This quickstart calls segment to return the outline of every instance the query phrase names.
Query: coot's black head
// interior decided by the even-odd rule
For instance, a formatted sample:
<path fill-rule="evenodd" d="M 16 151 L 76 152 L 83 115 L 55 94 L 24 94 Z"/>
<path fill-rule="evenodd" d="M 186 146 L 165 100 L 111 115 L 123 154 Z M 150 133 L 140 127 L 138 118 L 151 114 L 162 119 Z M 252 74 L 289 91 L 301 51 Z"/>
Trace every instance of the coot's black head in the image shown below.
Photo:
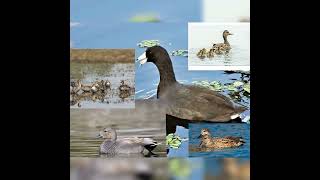
<path fill-rule="evenodd" d="M 170 61 L 170 59 L 169 55 L 165 49 L 163 47 L 159 46 L 155 46 L 147 48 L 145 52 L 140 56 L 139 56 L 137 60 L 141 63 L 139 64 L 143 64 L 147 62 L 152 62 L 156 64 L 160 64 L 165 62 L 162 61 Z"/>

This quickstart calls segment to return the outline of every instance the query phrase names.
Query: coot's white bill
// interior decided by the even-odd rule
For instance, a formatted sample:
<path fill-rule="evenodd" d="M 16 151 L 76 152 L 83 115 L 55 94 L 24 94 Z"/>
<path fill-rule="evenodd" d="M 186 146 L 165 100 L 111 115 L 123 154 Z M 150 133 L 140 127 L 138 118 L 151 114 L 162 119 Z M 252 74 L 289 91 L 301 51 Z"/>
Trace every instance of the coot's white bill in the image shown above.
<path fill-rule="evenodd" d="M 143 53 L 143 54 L 138 57 L 137 62 L 138 60 L 141 65 L 146 63 L 147 61 L 146 52 Z"/>

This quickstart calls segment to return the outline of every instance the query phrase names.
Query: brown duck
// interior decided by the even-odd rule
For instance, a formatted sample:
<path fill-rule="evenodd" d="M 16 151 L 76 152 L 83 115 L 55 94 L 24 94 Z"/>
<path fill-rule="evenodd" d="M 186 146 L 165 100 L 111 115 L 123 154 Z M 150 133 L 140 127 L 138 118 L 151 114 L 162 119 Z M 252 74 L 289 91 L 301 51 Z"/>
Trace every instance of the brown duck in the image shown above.
<path fill-rule="evenodd" d="M 240 137 L 235 137 L 231 136 L 216 138 L 212 138 L 209 129 L 205 128 L 203 129 L 202 129 L 199 137 L 197 138 L 201 138 L 201 142 L 199 146 L 201 148 L 209 148 L 220 149 L 225 148 L 238 147 L 244 144 L 245 143 L 243 139 Z"/>
<path fill-rule="evenodd" d="M 218 48 L 217 50 L 221 51 L 219 52 L 223 51 L 227 53 L 230 51 L 231 47 L 229 41 L 228 42 L 227 37 L 230 35 L 234 35 L 227 30 L 225 30 L 222 35 L 223 36 L 224 42 L 222 43 L 213 44 L 213 47 L 211 48 Z"/>

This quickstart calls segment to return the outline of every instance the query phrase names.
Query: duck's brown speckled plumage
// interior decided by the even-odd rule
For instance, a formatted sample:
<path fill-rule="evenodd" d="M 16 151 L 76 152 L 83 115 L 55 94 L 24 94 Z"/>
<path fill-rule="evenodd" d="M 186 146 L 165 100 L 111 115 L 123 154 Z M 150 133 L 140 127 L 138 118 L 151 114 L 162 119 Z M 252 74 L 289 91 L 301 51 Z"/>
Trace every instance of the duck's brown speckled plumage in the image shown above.
<path fill-rule="evenodd" d="M 202 129 L 199 137 L 201 137 L 201 142 L 199 146 L 201 148 L 211 148 L 218 149 L 225 148 L 238 147 L 244 144 L 245 143 L 243 139 L 240 137 L 227 136 L 225 137 L 219 137 L 212 138 L 209 129 L 203 128 L 205 129 Z"/>
<path fill-rule="evenodd" d="M 222 52 L 228 53 L 231 49 L 231 46 L 227 38 L 230 35 L 234 35 L 227 30 L 225 30 L 222 35 L 224 40 L 224 42 L 223 43 L 219 43 L 213 44 L 212 48 L 219 48 L 217 49 L 219 53 Z"/>

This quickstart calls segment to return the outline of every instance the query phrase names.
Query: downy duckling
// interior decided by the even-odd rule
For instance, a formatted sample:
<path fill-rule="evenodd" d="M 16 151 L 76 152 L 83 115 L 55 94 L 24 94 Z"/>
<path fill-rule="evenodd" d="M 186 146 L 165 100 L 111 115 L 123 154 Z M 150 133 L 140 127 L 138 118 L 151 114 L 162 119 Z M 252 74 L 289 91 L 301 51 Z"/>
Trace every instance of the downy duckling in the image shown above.
<path fill-rule="evenodd" d="M 238 147 L 244 144 L 245 143 L 243 139 L 240 137 L 236 137 L 230 136 L 218 138 L 212 138 L 209 129 L 205 128 L 203 129 L 202 129 L 199 137 L 197 138 L 201 138 L 201 142 L 199 146 L 201 148 L 211 148 L 218 149 L 225 148 Z"/>
<path fill-rule="evenodd" d="M 121 79 L 121 82 L 119 88 L 120 92 L 124 92 L 132 90 L 131 89 L 131 87 L 125 84 L 123 79 L 122 81 Z"/>
<path fill-rule="evenodd" d="M 82 91 L 87 93 L 88 92 L 97 92 L 99 90 L 99 86 L 97 82 L 96 82 L 92 84 L 81 84 L 81 89 Z"/>
<path fill-rule="evenodd" d="M 101 88 L 100 83 L 98 82 L 94 82 L 92 86 L 91 87 L 91 91 L 95 93 L 99 91 Z"/>
<path fill-rule="evenodd" d="M 231 48 L 230 44 L 227 39 L 227 36 L 232 35 L 234 35 L 227 30 L 224 30 L 223 34 L 222 34 L 224 41 L 224 43 L 218 43 L 213 45 L 213 48 L 217 47 L 221 47 L 220 48 L 219 50 L 221 51 L 225 51 L 227 53 L 229 52 Z"/>
<path fill-rule="evenodd" d="M 213 48 L 211 48 L 208 53 L 207 56 L 209 58 L 213 58 L 215 53 L 215 49 Z"/>
<path fill-rule="evenodd" d="M 202 59 L 206 57 L 206 53 L 207 53 L 205 48 L 204 48 L 200 50 L 197 54 L 198 57 Z"/>
<path fill-rule="evenodd" d="M 119 97 L 123 100 L 131 95 L 129 91 L 120 91 Z"/>
<path fill-rule="evenodd" d="M 81 81 L 79 80 L 78 79 L 75 83 L 74 81 L 70 83 L 72 84 L 69 86 L 71 86 L 70 91 L 71 94 L 75 94 L 79 92 L 81 88 Z"/>
<path fill-rule="evenodd" d="M 225 51 L 223 47 L 221 46 L 215 47 L 216 43 L 215 45 L 214 43 L 212 49 L 214 49 L 214 53 L 218 55 L 224 54 L 223 53 L 223 51 Z"/>
<path fill-rule="evenodd" d="M 111 82 L 108 80 L 106 80 L 104 84 L 104 87 L 107 89 L 111 89 Z"/>

